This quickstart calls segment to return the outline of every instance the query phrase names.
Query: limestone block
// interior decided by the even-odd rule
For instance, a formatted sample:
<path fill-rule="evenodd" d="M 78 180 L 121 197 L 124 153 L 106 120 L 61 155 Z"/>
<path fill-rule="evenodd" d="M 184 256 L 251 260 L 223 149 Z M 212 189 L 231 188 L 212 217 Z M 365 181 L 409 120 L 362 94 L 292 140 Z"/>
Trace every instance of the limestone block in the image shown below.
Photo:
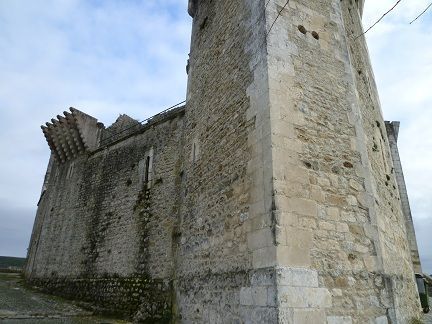
<path fill-rule="evenodd" d="M 359 244 L 355 244 L 355 251 L 359 252 L 360 253 L 367 253 L 369 250 L 370 249 L 366 246 Z"/>
<path fill-rule="evenodd" d="M 277 283 L 280 286 L 305 287 L 318 287 L 318 274 L 316 270 L 301 268 L 278 267 L 276 271 L 276 275 Z"/>
<path fill-rule="evenodd" d="M 301 215 L 308 216 L 317 216 L 318 211 L 316 202 L 312 200 L 300 198 L 292 198 L 278 197 L 277 202 L 280 204 L 280 208 L 289 212 L 294 212 Z"/>
<path fill-rule="evenodd" d="M 360 192 L 357 196 L 357 199 L 360 205 L 364 207 L 368 207 L 373 205 L 374 201 L 372 196 L 364 192 Z"/>
<path fill-rule="evenodd" d="M 345 223 L 337 223 L 336 226 L 336 230 L 339 232 L 349 232 L 349 226 Z"/>
<path fill-rule="evenodd" d="M 324 288 L 295 287 L 281 286 L 279 289 L 279 300 L 280 306 L 284 307 L 305 308 L 326 308 L 332 306 L 332 301 L 330 292 Z"/>
<path fill-rule="evenodd" d="M 274 286 L 276 282 L 275 279 L 275 273 L 273 269 L 260 269 L 262 270 L 257 270 L 252 273 L 250 277 L 250 282 L 251 286 Z"/>
<path fill-rule="evenodd" d="M 270 286 L 268 287 L 267 288 L 267 305 L 273 307 L 277 306 L 277 288 L 274 286 Z"/>
<path fill-rule="evenodd" d="M 346 206 L 348 197 L 340 195 L 332 194 L 327 194 L 326 197 L 326 199 L 330 204 L 341 207 L 345 207 Z"/>
<path fill-rule="evenodd" d="M 293 323 L 298 324 L 308 324 L 312 323 L 317 324 L 326 324 L 325 310 L 315 310 L 311 309 L 311 310 L 296 309 L 294 310 L 293 319 Z"/>
<path fill-rule="evenodd" d="M 279 308 L 278 311 L 278 315 L 279 323 L 294 323 L 293 320 L 293 316 L 294 310 L 290 308 Z"/>
<path fill-rule="evenodd" d="M 276 223 L 282 226 L 294 226 L 298 224 L 298 216 L 292 213 L 277 211 L 273 212 L 273 213 L 276 219 Z"/>
<path fill-rule="evenodd" d="M 292 228 L 293 227 L 287 227 L 286 230 L 287 242 L 287 246 L 279 245 L 277 249 L 277 258 L 280 266 L 285 266 L 308 267 L 310 264 L 310 251 L 312 244 L 312 231 L 308 230 Z"/>
<path fill-rule="evenodd" d="M 285 226 L 274 225 L 276 226 L 274 228 L 276 245 L 283 244 L 281 245 L 285 245 L 287 241 L 286 234 Z M 273 245 L 273 242 L 272 243 Z"/>
<path fill-rule="evenodd" d="M 327 324 L 352 324 L 352 318 L 347 316 L 328 316 L 327 319 Z"/>
<path fill-rule="evenodd" d="M 299 224 L 301 227 L 313 229 L 317 228 L 316 220 L 314 218 L 308 217 L 302 217 L 299 222 Z"/>
<path fill-rule="evenodd" d="M 370 272 L 374 272 L 378 270 L 377 256 L 365 256 L 363 259 L 367 270 Z"/>
<path fill-rule="evenodd" d="M 270 246 L 272 246 L 274 241 L 273 238 L 273 234 L 270 228 L 269 227 L 261 229 L 257 230 L 256 230 L 247 234 L 247 236 L 248 248 L 253 251 L 262 248 Z"/>
<path fill-rule="evenodd" d="M 388 321 L 387 316 L 382 316 L 375 319 L 375 324 L 388 324 Z"/>
<path fill-rule="evenodd" d="M 339 220 L 340 214 L 339 208 L 335 207 L 328 207 L 326 211 L 327 215 L 328 218 L 332 220 Z"/>
<path fill-rule="evenodd" d="M 310 257 L 310 253 L 305 253 L 305 251 L 301 249 L 295 247 L 289 246 L 282 246 L 277 249 L 277 256 L 279 265 L 288 266 L 309 266 L 311 263 Z"/>
<path fill-rule="evenodd" d="M 252 288 L 251 289 L 251 294 L 253 305 L 258 306 L 266 306 L 267 304 L 267 288 L 265 287 L 254 287 Z"/>
<path fill-rule="evenodd" d="M 268 213 L 261 213 L 263 214 L 256 215 L 252 218 L 249 218 L 249 219 L 245 221 L 245 223 L 247 227 L 247 232 L 255 231 L 267 228 L 271 226 L 272 222 L 270 217 Z"/>
<path fill-rule="evenodd" d="M 308 198 L 310 195 L 309 190 L 305 184 L 294 184 L 285 180 L 274 180 L 273 185 L 274 190 L 274 194 L 277 196 L 288 197 L 304 197 Z"/>
<path fill-rule="evenodd" d="M 358 182 L 352 179 L 350 179 L 349 182 L 350 187 L 355 190 L 357 191 L 361 191 L 364 190 L 362 185 Z"/>
<path fill-rule="evenodd" d="M 334 231 L 336 229 L 335 224 L 328 222 L 322 221 L 320 222 L 319 223 L 319 228 L 325 230 L 330 231 Z"/>
<path fill-rule="evenodd" d="M 343 221 L 352 222 L 356 222 L 355 214 L 351 212 L 342 212 L 341 217 L 341 218 Z"/>
<path fill-rule="evenodd" d="M 353 151 L 357 151 L 358 149 L 358 147 L 357 138 L 351 138 L 350 142 L 350 146 Z"/>
<path fill-rule="evenodd" d="M 319 186 L 312 185 L 311 187 L 312 187 L 310 191 L 310 198 L 318 202 L 324 202 L 325 198 L 325 197 L 322 191 Z"/>
<path fill-rule="evenodd" d="M 240 304 L 245 306 L 249 306 L 253 305 L 252 292 L 252 288 L 248 287 L 242 287 L 240 291 Z"/>
<path fill-rule="evenodd" d="M 343 296 L 343 291 L 341 289 L 335 288 L 333 289 L 332 290 L 332 296 L 337 297 L 339 297 Z"/>
<path fill-rule="evenodd" d="M 252 258 L 252 262 L 254 270 L 255 269 L 268 267 L 273 266 L 277 264 L 276 251 L 276 247 L 272 246 L 273 247 L 268 247 L 253 251 Z"/>
<path fill-rule="evenodd" d="M 330 180 L 329 180 L 326 178 L 318 178 L 318 184 L 322 187 L 326 187 L 330 186 Z"/>
<path fill-rule="evenodd" d="M 272 140 L 274 145 L 275 144 L 279 144 L 283 147 L 286 142 L 283 140 L 287 139 L 294 139 L 295 134 L 294 129 L 294 128 L 291 122 L 286 121 L 279 119 L 272 119 L 273 125 L 272 132 L 273 134 L 277 134 L 279 136 L 274 136 Z M 280 143 L 279 140 L 282 140 Z"/>
<path fill-rule="evenodd" d="M 346 199 L 349 205 L 353 206 L 357 206 L 358 204 L 357 198 L 355 196 L 349 195 L 348 195 Z"/>
<path fill-rule="evenodd" d="M 293 182 L 303 184 L 309 184 L 309 174 L 308 170 L 302 167 L 290 163 L 290 164 L 285 163 L 281 165 L 283 173 L 283 179 L 287 181 L 292 185 Z"/>

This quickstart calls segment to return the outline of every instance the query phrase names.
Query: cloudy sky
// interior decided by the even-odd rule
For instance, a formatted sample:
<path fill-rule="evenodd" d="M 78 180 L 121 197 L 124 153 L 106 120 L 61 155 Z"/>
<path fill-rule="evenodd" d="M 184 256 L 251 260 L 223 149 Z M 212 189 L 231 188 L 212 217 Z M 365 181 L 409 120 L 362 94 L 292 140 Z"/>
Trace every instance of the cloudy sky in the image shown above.
<path fill-rule="evenodd" d="M 78 108 L 94 116 L 107 125 L 113 122 L 120 112 L 141 120 L 185 99 L 186 83 L 185 66 L 189 49 L 191 20 L 186 11 L 187 0 L 0 0 L 0 255 L 25 256 L 41 186 L 49 154 L 49 150 L 39 126 L 71 106 Z M 423 266 L 428 273 L 432 273 L 432 253 L 428 239 L 432 231 L 432 130 L 429 126 L 432 119 L 432 10 L 412 25 L 408 25 L 428 4 L 430 0 L 405 0 L 386 18 L 366 35 L 386 120 L 401 120 L 399 145 L 415 222 Z M 366 0 L 364 23 L 368 27 L 394 4 L 395 0 Z"/>

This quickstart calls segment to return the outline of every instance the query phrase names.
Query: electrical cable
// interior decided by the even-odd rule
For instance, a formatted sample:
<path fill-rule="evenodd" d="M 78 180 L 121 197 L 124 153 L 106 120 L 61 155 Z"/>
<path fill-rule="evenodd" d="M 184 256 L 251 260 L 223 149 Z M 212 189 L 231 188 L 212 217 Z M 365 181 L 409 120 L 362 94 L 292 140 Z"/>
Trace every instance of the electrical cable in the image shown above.
<path fill-rule="evenodd" d="M 430 3 L 423 12 L 412 21 L 409 23 L 411 24 L 413 23 L 418 19 L 424 14 L 425 14 L 430 7 L 432 7 L 432 3 Z"/>
<path fill-rule="evenodd" d="M 372 25 L 365 31 L 361 34 L 354 38 L 354 40 L 356 40 L 360 37 L 364 35 L 377 25 L 384 17 L 396 8 L 402 0 L 398 0 L 392 8 L 391 8 L 385 13 Z"/>
<path fill-rule="evenodd" d="M 277 16 L 273 22 L 269 30 L 266 35 L 267 36 L 268 36 L 277 20 L 281 14 L 284 9 L 285 9 L 289 2 L 289 0 L 287 0 L 285 4 L 280 11 L 279 11 Z"/>

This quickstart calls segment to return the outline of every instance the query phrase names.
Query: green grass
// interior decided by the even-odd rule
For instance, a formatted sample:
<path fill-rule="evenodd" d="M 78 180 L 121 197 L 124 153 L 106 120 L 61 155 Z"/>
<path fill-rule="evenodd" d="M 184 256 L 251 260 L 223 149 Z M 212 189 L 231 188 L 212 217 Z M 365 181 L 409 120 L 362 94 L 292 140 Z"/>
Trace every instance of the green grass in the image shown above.
<path fill-rule="evenodd" d="M 24 265 L 26 259 L 24 258 L 12 257 L 0 256 L 0 268 L 6 269 L 10 267 L 17 267 L 22 268 Z"/>

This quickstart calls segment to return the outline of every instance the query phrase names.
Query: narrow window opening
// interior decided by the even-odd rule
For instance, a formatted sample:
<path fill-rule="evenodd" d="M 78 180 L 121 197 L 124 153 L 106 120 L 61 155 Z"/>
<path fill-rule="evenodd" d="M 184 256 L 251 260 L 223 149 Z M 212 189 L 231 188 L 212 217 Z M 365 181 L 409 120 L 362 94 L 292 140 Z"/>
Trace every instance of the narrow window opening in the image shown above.
<path fill-rule="evenodd" d="M 145 175 L 144 180 L 146 185 L 147 185 L 149 181 L 150 165 L 150 156 L 147 156 L 145 166 Z"/>
<path fill-rule="evenodd" d="M 196 145 L 197 144 L 193 143 L 192 154 L 192 162 L 195 163 L 196 159 Z"/>
<path fill-rule="evenodd" d="M 385 173 L 388 173 L 388 165 L 387 160 L 385 154 L 385 148 L 381 139 L 379 139 L 380 143 L 381 153 L 384 166 L 384 169 Z"/>

